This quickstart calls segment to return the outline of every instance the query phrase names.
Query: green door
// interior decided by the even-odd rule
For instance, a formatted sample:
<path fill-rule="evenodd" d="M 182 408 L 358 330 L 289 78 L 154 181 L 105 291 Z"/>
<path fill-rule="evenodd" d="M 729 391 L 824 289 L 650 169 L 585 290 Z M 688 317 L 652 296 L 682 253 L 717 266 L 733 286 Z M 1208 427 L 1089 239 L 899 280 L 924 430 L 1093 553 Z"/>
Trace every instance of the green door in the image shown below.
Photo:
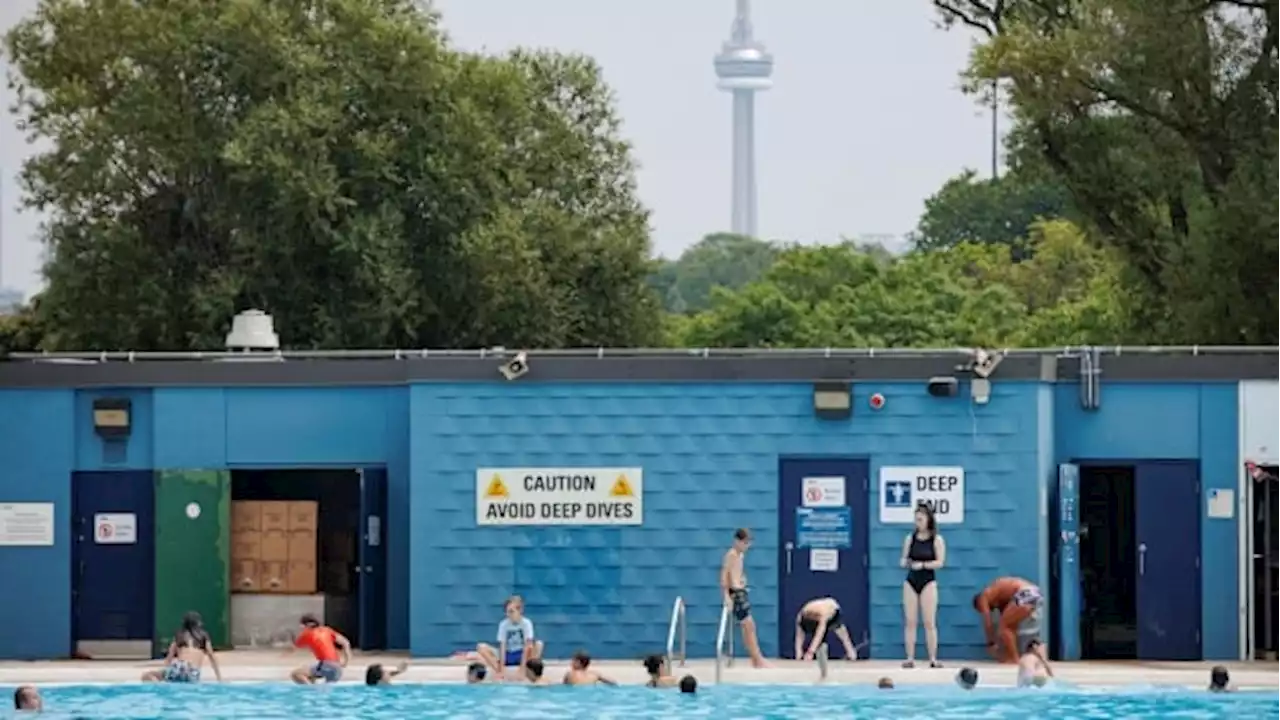
<path fill-rule="evenodd" d="M 155 513 L 156 552 L 155 567 L 155 636 L 157 657 L 164 654 L 186 611 L 198 611 L 217 649 L 229 647 L 229 558 L 230 472 L 216 470 L 170 470 L 156 472 Z"/>

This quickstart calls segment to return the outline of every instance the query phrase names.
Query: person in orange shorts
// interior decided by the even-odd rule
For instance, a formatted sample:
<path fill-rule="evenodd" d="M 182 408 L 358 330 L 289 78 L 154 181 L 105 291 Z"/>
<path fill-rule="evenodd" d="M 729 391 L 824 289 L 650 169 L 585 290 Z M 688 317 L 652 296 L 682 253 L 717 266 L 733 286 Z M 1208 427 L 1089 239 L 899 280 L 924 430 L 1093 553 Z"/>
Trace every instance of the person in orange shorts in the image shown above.
<path fill-rule="evenodd" d="M 1016 577 L 1000 577 L 974 596 L 972 605 L 982 617 L 988 653 L 999 662 L 1012 664 L 1018 662 L 1023 648 L 1033 639 L 1039 639 L 1044 597 L 1039 587 L 1030 581 Z M 998 629 L 991 618 L 996 610 L 1000 613 Z"/>
<path fill-rule="evenodd" d="M 300 622 L 302 628 L 294 644 L 296 648 L 307 648 L 312 652 L 316 662 L 297 668 L 291 672 L 291 679 L 298 684 L 313 684 L 320 679 L 328 683 L 336 683 L 342 678 L 343 670 L 350 660 L 350 643 L 345 637 L 331 628 L 323 625 L 314 615 L 306 614 L 301 617 Z"/>

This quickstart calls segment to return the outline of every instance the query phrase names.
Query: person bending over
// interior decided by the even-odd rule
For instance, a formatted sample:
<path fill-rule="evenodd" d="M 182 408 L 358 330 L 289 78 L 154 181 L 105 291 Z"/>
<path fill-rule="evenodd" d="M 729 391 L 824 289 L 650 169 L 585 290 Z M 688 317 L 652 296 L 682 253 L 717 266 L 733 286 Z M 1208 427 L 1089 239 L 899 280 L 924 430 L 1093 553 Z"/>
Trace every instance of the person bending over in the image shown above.
<path fill-rule="evenodd" d="M 831 597 L 815 598 L 803 605 L 796 617 L 795 648 L 795 659 L 813 660 L 819 647 L 825 640 L 827 632 L 833 632 L 841 642 L 845 650 L 845 659 L 851 661 L 857 659 L 857 652 L 852 642 L 847 629 L 843 624 L 838 602 Z M 803 650 L 805 637 L 811 635 L 812 639 L 807 650 Z"/>
<path fill-rule="evenodd" d="M 973 607 L 981 615 L 988 652 L 997 661 L 1005 663 L 1017 663 L 1021 655 L 1020 648 L 1026 648 L 1030 640 L 1039 638 L 1044 599 L 1040 588 L 1026 579 L 1015 577 L 1000 577 L 973 597 Z M 997 610 L 1000 614 L 998 628 L 993 621 L 992 616 Z"/>

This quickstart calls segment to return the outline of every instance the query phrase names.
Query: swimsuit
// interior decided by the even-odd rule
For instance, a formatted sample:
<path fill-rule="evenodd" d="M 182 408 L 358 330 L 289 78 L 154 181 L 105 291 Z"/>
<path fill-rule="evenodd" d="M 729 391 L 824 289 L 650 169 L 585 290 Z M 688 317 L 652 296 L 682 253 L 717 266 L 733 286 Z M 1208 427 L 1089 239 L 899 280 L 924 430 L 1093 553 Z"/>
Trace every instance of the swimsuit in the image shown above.
<path fill-rule="evenodd" d="M 933 536 L 926 540 L 920 540 L 914 532 L 911 537 L 911 542 L 908 552 L 908 561 L 913 562 L 932 562 L 936 560 L 936 554 L 935 541 Z M 926 568 L 918 570 L 910 569 L 907 575 L 906 582 L 918 596 L 928 584 L 936 581 L 936 575 L 935 570 Z"/>
<path fill-rule="evenodd" d="M 1044 598 L 1039 588 L 1032 585 L 1027 585 L 1018 590 L 1013 597 L 1011 603 L 1016 606 L 1030 608 L 1030 613 L 1019 625 L 1016 631 L 1019 649 L 1024 648 L 1030 639 L 1039 637 Z"/>
<path fill-rule="evenodd" d="M 525 648 L 521 647 L 517 649 L 507 649 L 504 659 L 504 667 L 508 667 L 521 666 Z"/>
<path fill-rule="evenodd" d="M 751 613 L 751 608 L 746 587 L 729 590 L 732 606 L 732 611 L 735 618 L 738 622 L 744 621 L 750 617 Z"/>
<path fill-rule="evenodd" d="M 807 634 L 812 634 L 816 632 L 820 623 L 820 619 L 815 619 L 809 616 L 802 615 L 799 624 L 802 631 Z M 843 624 L 840 613 L 840 607 L 836 605 L 834 613 L 827 622 L 827 631 L 832 631 L 841 628 Z"/>
<path fill-rule="evenodd" d="M 338 662 L 325 661 L 321 661 L 310 667 L 310 677 L 313 679 L 322 679 L 329 683 L 335 683 L 339 681 L 343 672 L 342 666 Z"/>
<path fill-rule="evenodd" d="M 199 668 L 183 660 L 177 660 L 175 659 L 165 666 L 162 675 L 162 681 L 169 683 L 199 683 L 201 672 Z"/>

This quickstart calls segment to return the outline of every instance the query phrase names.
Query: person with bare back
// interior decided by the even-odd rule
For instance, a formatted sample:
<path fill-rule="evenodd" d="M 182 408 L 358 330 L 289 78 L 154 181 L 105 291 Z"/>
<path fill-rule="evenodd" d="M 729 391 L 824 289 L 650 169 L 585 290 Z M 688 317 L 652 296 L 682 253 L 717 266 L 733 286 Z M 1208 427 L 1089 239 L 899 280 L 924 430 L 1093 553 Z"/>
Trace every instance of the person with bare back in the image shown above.
<path fill-rule="evenodd" d="M 751 543 L 751 534 L 747 529 L 741 528 L 735 531 L 732 545 L 726 552 L 723 559 L 720 575 L 720 584 L 725 606 L 729 606 L 734 617 L 741 627 L 743 640 L 754 668 L 768 667 L 760 650 L 755 624 L 751 614 L 744 563 L 745 554 Z"/>

